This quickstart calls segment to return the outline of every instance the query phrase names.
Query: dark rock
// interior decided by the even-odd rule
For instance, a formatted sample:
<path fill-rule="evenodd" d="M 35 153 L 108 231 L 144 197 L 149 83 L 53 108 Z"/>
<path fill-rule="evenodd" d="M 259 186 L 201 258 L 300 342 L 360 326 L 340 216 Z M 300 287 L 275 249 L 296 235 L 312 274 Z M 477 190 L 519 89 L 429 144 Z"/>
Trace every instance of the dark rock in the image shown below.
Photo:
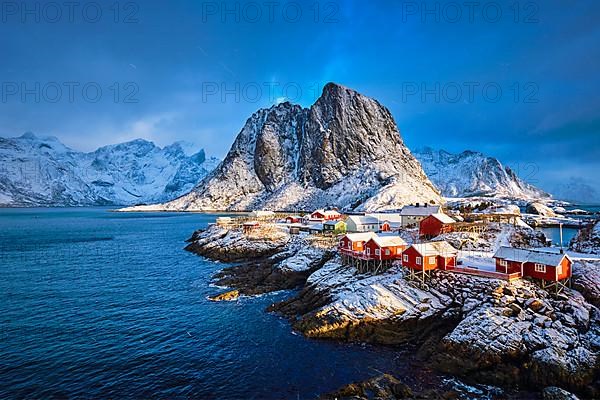
<path fill-rule="evenodd" d="M 578 397 L 567 391 L 560 388 L 551 386 L 552 387 L 546 387 L 543 391 L 543 400 L 578 400 Z"/>

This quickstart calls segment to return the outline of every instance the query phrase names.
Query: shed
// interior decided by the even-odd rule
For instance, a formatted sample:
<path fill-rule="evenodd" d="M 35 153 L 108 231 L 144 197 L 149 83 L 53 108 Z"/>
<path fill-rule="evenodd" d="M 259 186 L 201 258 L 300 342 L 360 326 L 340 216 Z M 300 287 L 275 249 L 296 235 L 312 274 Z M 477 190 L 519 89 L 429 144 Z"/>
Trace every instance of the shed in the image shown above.
<path fill-rule="evenodd" d="M 403 252 L 402 259 L 402 265 L 411 269 L 425 271 L 437 269 L 445 270 L 449 267 L 456 266 L 456 261 L 458 250 L 453 247 L 446 241 L 435 241 L 426 243 L 414 244 L 409 247 Z"/>
<path fill-rule="evenodd" d="M 453 231 L 453 225 L 456 221 L 449 216 L 443 213 L 436 213 L 428 216 L 419 222 L 419 236 L 427 238 L 432 238 L 438 236 L 443 233 L 447 233 Z"/>

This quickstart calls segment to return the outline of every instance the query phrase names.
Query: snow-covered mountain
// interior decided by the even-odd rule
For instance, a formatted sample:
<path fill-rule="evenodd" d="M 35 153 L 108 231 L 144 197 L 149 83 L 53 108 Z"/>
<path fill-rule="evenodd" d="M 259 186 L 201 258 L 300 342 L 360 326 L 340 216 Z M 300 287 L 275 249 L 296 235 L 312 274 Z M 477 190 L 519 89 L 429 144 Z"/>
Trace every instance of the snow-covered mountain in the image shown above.
<path fill-rule="evenodd" d="M 140 139 L 120 144 L 102 147 L 91 153 L 77 152 L 65 146 L 54 137 L 39 138 L 30 132 L 16 138 L 0 138 L 0 206 L 71 206 L 94 205 L 127 205 L 170 200 L 188 192 L 219 163 L 215 158 L 206 159 L 204 151 L 188 156 L 179 142 L 161 149 L 150 142 Z"/>
<path fill-rule="evenodd" d="M 286 102 L 256 112 L 248 119 L 222 163 L 189 194 L 166 204 L 158 205 L 154 209 L 181 210 L 248 210 L 260 208 L 277 209 L 310 209 L 329 205 L 347 209 L 364 210 L 395 208 L 405 204 L 417 202 L 442 202 L 440 195 L 403 142 L 397 127 L 390 112 L 376 101 L 340 85 L 329 83 L 324 88 L 321 97 L 308 109 Z"/>
<path fill-rule="evenodd" d="M 584 204 L 593 205 L 600 204 L 600 193 L 592 184 L 580 178 L 572 177 L 566 181 L 557 183 L 550 188 L 553 195 L 556 199 L 568 201 L 580 204 Z"/>
<path fill-rule="evenodd" d="M 519 198 L 527 199 L 532 198 L 538 199 L 550 197 L 547 193 L 523 181 L 508 167 L 503 165 L 496 158 L 490 157 L 478 152 L 466 151 L 459 154 L 454 154 L 441 150 L 436 150 L 426 147 L 414 152 L 415 157 L 420 161 L 426 174 L 441 191 L 445 197 L 461 197 L 484 196 Z"/>

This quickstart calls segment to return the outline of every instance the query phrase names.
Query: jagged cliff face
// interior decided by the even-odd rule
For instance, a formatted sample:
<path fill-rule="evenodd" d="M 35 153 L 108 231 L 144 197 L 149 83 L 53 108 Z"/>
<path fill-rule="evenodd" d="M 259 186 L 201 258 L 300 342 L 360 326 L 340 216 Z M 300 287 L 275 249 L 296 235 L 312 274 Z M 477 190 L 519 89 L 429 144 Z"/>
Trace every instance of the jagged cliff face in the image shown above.
<path fill-rule="evenodd" d="M 20 137 L 7 139 L 0 137 L 0 206 L 82 206 L 105 205 L 127 205 L 145 202 L 167 201 L 188 192 L 217 165 L 218 161 L 213 158 L 207 159 L 203 150 L 188 157 L 179 143 L 161 149 L 149 141 L 139 140 L 103 147 L 91 153 L 77 152 L 67 147 L 55 138 L 38 138 L 30 132 Z"/>
<path fill-rule="evenodd" d="M 454 154 L 441 150 L 434 150 L 430 148 L 424 148 L 414 153 L 429 177 L 441 191 L 445 197 L 490 196 L 529 199 L 550 198 L 547 193 L 522 180 L 508 167 L 503 166 L 496 158 L 486 156 L 480 152 L 466 151 L 459 154 Z"/>
<path fill-rule="evenodd" d="M 188 195 L 162 206 L 166 209 L 201 210 L 247 210 L 259 208 L 284 209 L 307 209 L 326 206 L 336 206 L 348 209 L 368 210 L 394 208 L 413 202 L 442 202 L 439 194 L 426 176 L 418 162 L 404 145 L 390 112 L 376 101 L 347 88 L 334 84 L 327 84 L 322 95 L 309 110 L 286 102 L 258 111 L 248 119 L 223 162 Z"/>

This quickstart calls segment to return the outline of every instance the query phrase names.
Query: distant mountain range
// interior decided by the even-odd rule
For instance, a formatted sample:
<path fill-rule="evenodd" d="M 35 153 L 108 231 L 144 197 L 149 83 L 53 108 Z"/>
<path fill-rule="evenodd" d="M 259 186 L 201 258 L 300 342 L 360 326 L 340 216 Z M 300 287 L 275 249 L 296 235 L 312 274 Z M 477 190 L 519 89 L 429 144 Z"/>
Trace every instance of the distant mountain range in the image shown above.
<path fill-rule="evenodd" d="M 501 162 L 495 158 L 487 156 L 479 152 L 467 151 L 457 154 L 453 154 L 443 150 L 435 150 L 428 147 L 412 152 L 420 162 L 427 175 L 440 190 L 445 197 L 461 197 L 484 196 L 529 199 L 550 198 L 549 194 L 525 182 L 516 175 L 509 167 L 503 166 Z"/>
<path fill-rule="evenodd" d="M 203 211 L 214 210 L 289 209 L 308 209 L 331 206 L 354 211 L 390 209 L 417 202 L 443 202 L 442 197 L 488 196 L 527 199 L 550 198 L 549 194 L 525 182 L 496 159 L 469 150 L 458 154 L 426 148 L 411 153 L 404 143 L 389 110 L 376 101 L 340 85 L 329 83 L 324 88 L 321 97 L 308 109 L 286 102 L 255 112 L 246 122 L 223 161 L 206 157 L 203 150 L 188 157 L 180 143 L 161 148 L 142 139 L 103 147 L 91 153 L 78 152 L 68 148 L 55 138 L 39 138 L 30 133 L 11 139 L 0 138 L 0 206 L 68 206 L 156 204 L 143 209 Z M 580 193 L 594 195 L 589 189 L 576 182 L 565 189 L 564 194 Z"/>
<path fill-rule="evenodd" d="M 51 137 L 39 138 L 30 132 L 16 138 L 0 138 L 0 206 L 22 207 L 49 206 L 129 205 L 142 203 L 167 201 L 189 192 L 200 180 L 218 164 L 219 160 L 206 157 L 203 150 L 188 157 L 180 143 L 161 148 L 150 142 L 138 139 L 130 142 L 102 147 L 91 153 L 77 152 L 65 146 L 58 139 Z"/>
<path fill-rule="evenodd" d="M 566 181 L 556 183 L 550 187 L 551 192 L 555 198 L 583 205 L 596 205 L 600 204 L 600 192 L 592 186 L 592 184 L 580 178 L 573 177 Z"/>

